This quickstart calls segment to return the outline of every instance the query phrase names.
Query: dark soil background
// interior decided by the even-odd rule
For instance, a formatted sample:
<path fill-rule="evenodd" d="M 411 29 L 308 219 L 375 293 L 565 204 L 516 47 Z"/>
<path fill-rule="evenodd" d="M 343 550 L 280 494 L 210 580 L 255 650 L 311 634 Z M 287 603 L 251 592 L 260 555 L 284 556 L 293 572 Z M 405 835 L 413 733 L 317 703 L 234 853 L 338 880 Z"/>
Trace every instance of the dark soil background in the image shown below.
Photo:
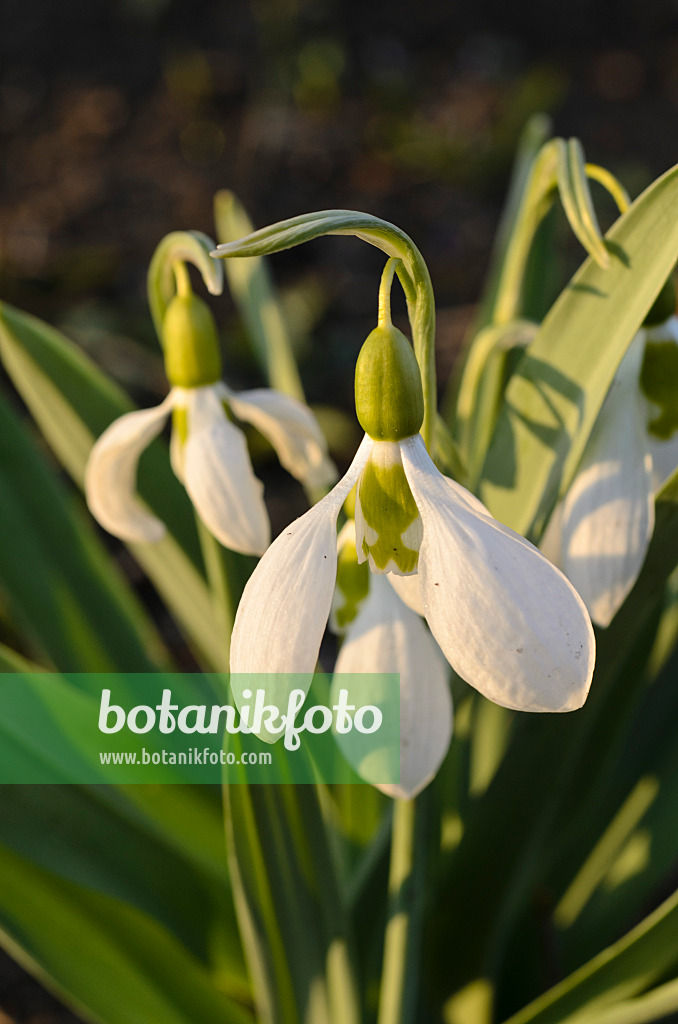
<path fill-rule="evenodd" d="M 193 227 L 213 234 L 211 200 L 217 188 L 234 189 L 257 225 L 327 206 L 362 209 L 396 222 L 414 238 L 429 263 L 440 308 L 441 370 L 448 370 L 481 289 L 519 132 L 530 114 L 544 110 L 552 116 L 555 134 L 581 138 L 589 160 L 607 165 L 634 195 L 678 159 L 678 4 L 673 0 L 432 0 L 422 3 L 321 0 L 58 0 L 3 0 L 0 51 L 0 296 L 61 326 L 142 400 L 164 388 L 145 298 L 145 272 L 156 243 L 170 230 Z M 350 409 L 353 364 L 359 345 L 373 324 L 381 256 L 356 240 L 331 238 L 274 258 L 275 274 L 311 341 L 301 352 L 302 371 L 311 401 Z M 0 964 L 0 1023 L 67 1024 L 76 1020 L 9 961 Z M 229 378 L 235 383 L 256 378 L 225 297 L 217 308 L 233 355 Z M 569 260 L 581 260 L 581 251 L 571 246 Z"/>

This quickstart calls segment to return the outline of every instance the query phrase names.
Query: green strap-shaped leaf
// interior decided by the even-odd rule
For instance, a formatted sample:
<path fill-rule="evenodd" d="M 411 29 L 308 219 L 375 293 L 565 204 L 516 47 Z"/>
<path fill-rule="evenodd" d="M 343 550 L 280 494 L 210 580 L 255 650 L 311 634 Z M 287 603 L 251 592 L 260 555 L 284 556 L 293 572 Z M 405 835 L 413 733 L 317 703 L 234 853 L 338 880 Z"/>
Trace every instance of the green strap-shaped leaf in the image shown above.
<path fill-rule="evenodd" d="M 646 190 L 605 236 L 611 265 L 603 270 L 590 257 L 574 277 L 550 311 L 507 386 L 504 404 L 484 467 L 479 494 L 496 517 L 525 535 L 538 535 L 559 494 L 571 479 L 618 365 L 647 312 L 678 258 L 678 168 L 673 168 Z"/>
<path fill-rule="evenodd" d="M 662 1018 L 675 1013 L 678 1008 L 678 979 L 675 979 L 635 999 L 623 1001 L 615 1005 L 601 1011 L 596 1010 L 590 1013 L 586 1011 L 576 1017 L 578 1024 L 642 1024 Z"/>
<path fill-rule="evenodd" d="M 220 991 L 221 977 L 202 963 L 165 928 L 143 912 L 107 895 L 102 895 L 29 863 L 0 845 L 0 941 L 11 954 L 86 1019 L 102 1024 L 223 1024 L 253 1024 L 253 1017 L 247 1006 Z"/>
<path fill-rule="evenodd" d="M 237 912 L 254 984 L 260 1017 L 264 1024 L 296 1024 L 304 1019 L 322 1024 L 359 1024 L 360 1014 L 352 950 L 338 886 L 335 869 L 316 792 L 313 786 L 251 785 L 244 783 L 225 787 L 228 851 Z"/>
<path fill-rule="evenodd" d="M 105 671 L 115 669 L 149 671 L 163 666 L 163 646 L 141 606 L 111 565 L 102 546 L 62 486 L 49 471 L 26 433 L 22 430 L 5 402 L 0 398 L 0 519 L 3 525 L 3 541 L 0 545 L 0 581 L 17 626 L 52 663 L 73 671 Z"/>
<path fill-rule="evenodd" d="M 510 1018 L 507 1024 L 562 1024 L 586 1012 L 587 1018 L 597 1020 L 597 1014 L 607 1007 L 640 993 L 678 964 L 678 892 L 674 894 L 620 941 L 603 951 L 580 969 Z"/>
<path fill-rule="evenodd" d="M 547 140 L 552 128 L 550 118 L 543 114 L 535 114 L 529 120 L 521 133 L 516 154 L 508 193 L 493 248 L 491 264 L 474 324 L 474 335 L 494 322 L 500 284 L 504 275 L 504 268 L 514 234 L 522 214 L 523 198 L 530 181 L 533 164 L 535 159 Z"/>
<path fill-rule="evenodd" d="M 467 465 L 467 487 L 475 488 L 496 423 L 506 379 L 507 360 L 510 352 L 527 346 L 537 333 L 537 324 L 521 320 L 487 327 L 478 334 L 468 354 L 464 369 L 458 400 L 457 410 L 459 421 L 457 426 L 458 434 Z"/>

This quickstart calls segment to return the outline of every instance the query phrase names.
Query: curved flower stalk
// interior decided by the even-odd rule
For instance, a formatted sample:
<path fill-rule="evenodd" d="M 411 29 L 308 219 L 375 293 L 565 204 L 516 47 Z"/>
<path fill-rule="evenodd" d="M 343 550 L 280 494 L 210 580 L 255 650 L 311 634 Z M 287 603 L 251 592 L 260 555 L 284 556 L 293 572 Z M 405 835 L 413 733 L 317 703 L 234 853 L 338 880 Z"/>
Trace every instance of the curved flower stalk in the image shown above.
<path fill-rule="evenodd" d="M 250 423 L 270 441 L 284 467 L 308 487 L 324 487 L 336 480 L 336 470 L 328 456 L 326 442 L 312 412 L 298 400 L 266 388 L 236 393 L 221 381 L 221 360 L 215 324 L 207 306 L 192 293 L 184 263 L 175 263 L 177 294 L 164 305 L 162 293 L 154 301 L 154 316 L 161 319 L 166 371 L 172 388 L 164 401 L 156 408 L 128 413 L 109 426 L 93 447 L 87 467 L 85 483 L 87 501 L 93 515 L 110 532 L 124 540 L 134 542 L 154 542 L 165 534 L 165 526 L 136 495 L 136 475 L 140 454 L 162 430 L 168 418 L 172 416 L 171 461 L 175 474 L 183 482 L 201 520 L 223 545 L 246 554 L 261 554 L 270 543 L 270 526 L 263 498 L 263 486 L 254 474 L 243 433 L 231 418 Z"/>
<path fill-rule="evenodd" d="M 643 566 L 654 528 L 654 494 L 678 464 L 678 435 L 672 436 L 678 424 L 675 414 L 675 373 L 670 372 L 672 361 L 678 367 L 678 319 L 672 315 L 662 323 L 643 327 L 635 337 L 619 367 L 592 432 L 572 484 L 554 512 L 541 543 L 542 552 L 563 570 L 581 595 L 595 623 L 607 628 L 633 587 Z"/>
<path fill-rule="evenodd" d="M 356 366 L 356 408 L 366 435 L 346 475 L 322 501 L 282 532 L 263 557 L 245 588 L 236 618 L 231 647 L 232 672 L 307 673 L 310 682 L 331 607 L 337 570 L 336 525 L 340 507 L 357 482 L 356 523 L 358 556 L 376 573 L 416 574 L 425 618 L 446 659 L 460 676 L 494 702 L 516 710 L 565 711 L 580 707 L 586 699 L 593 671 L 594 639 L 590 620 L 581 599 L 566 578 L 529 542 L 491 518 L 470 492 L 444 478 L 430 458 L 419 432 L 423 407 L 419 371 L 408 341 L 390 324 L 386 284 L 381 297 L 379 325 L 367 339 Z"/>
<path fill-rule="evenodd" d="M 439 648 L 420 616 L 403 602 L 389 582 L 394 576 L 374 575 L 357 562 L 355 523 L 350 519 L 340 532 L 337 542 L 339 569 L 330 622 L 333 631 L 345 635 L 335 667 L 335 673 L 398 673 L 400 677 L 400 780 L 398 784 L 381 784 L 376 786 L 389 796 L 411 799 L 424 789 L 436 774 L 448 750 L 452 734 L 453 713 L 449 684 L 449 669 Z"/>

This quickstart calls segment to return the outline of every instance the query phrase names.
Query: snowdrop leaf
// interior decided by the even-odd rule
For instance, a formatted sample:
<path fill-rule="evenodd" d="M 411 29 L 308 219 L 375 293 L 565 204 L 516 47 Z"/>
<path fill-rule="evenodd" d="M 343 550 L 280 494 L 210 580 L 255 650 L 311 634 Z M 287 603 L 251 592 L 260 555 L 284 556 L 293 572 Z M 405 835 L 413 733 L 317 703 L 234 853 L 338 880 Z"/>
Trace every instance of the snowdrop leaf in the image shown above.
<path fill-rule="evenodd" d="M 556 1024 L 576 1018 L 578 1022 L 601 1020 L 603 1011 L 642 992 L 678 964 L 678 893 L 674 893 L 651 914 L 614 945 L 602 951 L 585 965 L 510 1018 L 505 1024 Z"/>
<path fill-rule="evenodd" d="M 17 628 L 47 662 L 73 670 L 88 671 L 125 670 L 154 670 L 165 658 L 160 640 L 132 593 L 113 569 L 100 542 L 58 479 L 50 472 L 32 442 L 4 401 L 0 401 L 0 512 L 4 541 L 0 546 L 0 580 Z"/>
<path fill-rule="evenodd" d="M 211 967 L 201 961 L 175 937 L 168 928 L 130 904 L 59 876 L 22 858 L 2 844 L 0 848 L 0 877 L 3 881 L 0 903 L 0 941 L 10 953 L 85 1017 L 114 1024 L 191 1024 L 197 1017 L 206 1024 L 253 1024 L 251 1015 L 242 1005 L 244 985 L 237 991 L 237 1000 L 216 989 Z"/>

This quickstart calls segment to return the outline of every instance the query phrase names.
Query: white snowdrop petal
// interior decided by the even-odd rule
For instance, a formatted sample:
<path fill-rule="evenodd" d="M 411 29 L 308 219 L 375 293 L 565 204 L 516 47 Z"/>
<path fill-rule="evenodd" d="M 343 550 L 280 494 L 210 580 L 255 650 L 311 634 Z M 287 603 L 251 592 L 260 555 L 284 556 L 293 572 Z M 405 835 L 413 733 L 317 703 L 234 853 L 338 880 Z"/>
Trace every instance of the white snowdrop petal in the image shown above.
<path fill-rule="evenodd" d="M 421 589 L 427 621 L 445 656 L 459 675 L 494 702 L 513 709 L 528 711 L 568 711 L 581 707 L 587 697 L 593 671 L 595 643 L 590 620 L 582 601 L 568 580 L 523 538 L 495 520 L 477 512 L 455 494 L 432 463 L 420 437 L 401 441 L 404 467 L 425 528 L 419 563 Z"/>
<path fill-rule="evenodd" d="M 561 535 L 562 568 L 583 599 L 594 621 L 603 627 L 609 624 L 633 586 L 642 567 L 654 526 L 654 507 L 652 465 L 644 423 L 644 409 L 638 393 L 638 379 L 643 351 L 642 345 L 634 342 L 620 366 L 590 437 L 576 475 L 563 503 Z"/>
<path fill-rule="evenodd" d="M 157 407 L 125 414 L 110 425 L 94 444 L 87 465 L 85 476 L 85 494 L 90 511 L 106 530 L 123 540 L 130 542 L 153 542 L 161 539 L 165 532 L 165 526 L 145 505 L 138 497 L 136 491 L 137 466 L 142 452 L 161 431 L 174 401 L 173 392 Z"/>
<path fill-rule="evenodd" d="M 420 588 L 420 582 L 418 573 L 407 576 L 398 575 L 390 572 L 386 578 L 397 594 L 402 602 L 410 609 L 423 617 L 424 615 L 424 608 Z"/>
<path fill-rule="evenodd" d="M 474 494 L 460 484 L 449 477 L 443 476 L 447 483 L 454 493 L 456 497 L 465 502 L 471 509 L 480 514 L 493 518 L 490 512 L 481 500 Z"/>
<path fill-rule="evenodd" d="M 270 525 L 263 497 L 263 486 L 254 474 L 243 433 L 229 421 L 225 413 L 219 391 L 212 387 L 194 388 L 187 407 L 188 434 L 183 453 L 183 474 L 185 486 L 199 515 L 212 534 L 225 546 L 246 554 L 261 554 L 270 543 Z"/>
<path fill-rule="evenodd" d="M 402 601 L 411 609 L 423 618 L 425 615 L 418 573 L 407 576 L 396 575 L 395 573 L 389 573 L 388 580 Z M 491 517 L 490 513 L 480 499 L 446 475 L 444 478 L 455 494 L 463 500 L 472 508 L 480 513 Z M 419 518 L 418 522 L 421 532 L 421 522 Z M 416 545 L 420 546 L 421 538 Z M 419 538 L 424 537 L 422 531 Z"/>
<path fill-rule="evenodd" d="M 377 786 L 390 797 L 412 798 L 431 781 L 447 753 L 452 733 L 452 704 L 448 680 L 449 670 L 437 645 L 420 617 L 405 606 L 383 576 L 373 576 L 371 580 L 370 594 L 361 606 L 356 618 L 349 627 L 336 664 L 335 673 L 400 673 L 400 782 Z M 342 737 L 338 735 L 337 740 L 341 744 Z"/>
<path fill-rule="evenodd" d="M 231 643 L 231 671 L 235 673 L 310 673 L 314 671 L 322 638 L 329 614 L 336 577 L 337 555 L 336 521 L 342 504 L 352 488 L 369 454 L 371 441 L 365 438 L 345 476 L 325 498 L 285 529 L 267 550 L 245 587 L 237 612 Z"/>
<path fill-rule="evenodd" d="M 268 439 L 275 450 L 283 467 L 303 483 L 312 487 L 322 487 L 333 483 L 337 478 L 336 467 L 328 455 L 327 443 L 315 417 L 309 408 L 294 398 L 272 389 L 255 389 L 238 393 L 229 392 L 229 403 L 234 413 L 240 420 L 251 423 Z"/>

